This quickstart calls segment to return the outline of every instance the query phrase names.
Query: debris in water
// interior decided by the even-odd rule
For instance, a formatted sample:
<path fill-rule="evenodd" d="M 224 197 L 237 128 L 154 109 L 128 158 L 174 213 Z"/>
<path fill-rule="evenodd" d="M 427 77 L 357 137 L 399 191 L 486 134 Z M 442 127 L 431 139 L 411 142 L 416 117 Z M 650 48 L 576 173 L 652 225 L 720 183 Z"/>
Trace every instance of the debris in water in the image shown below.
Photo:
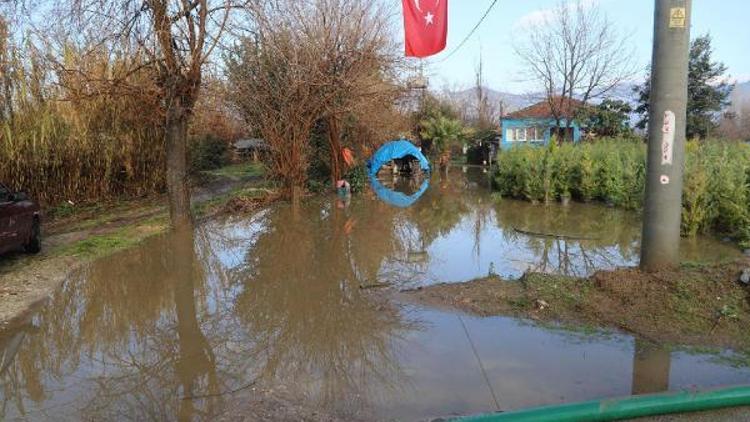
<path fill-rule="evenodd" d="M 744 284 L 746 285 L 750 285 L 750 267 L 743 269 L 739 277 L 739 281 Z"/>
<path fill-rule="evenodd" d="M 360 289 L 365 290 L 369 289 L 382 288 L 389 287 L 390 285 L 389 283 L 379 282 L 374 282 L 374 283 L 362 285 L 359 286 Z"/>
<path fill-rule="evenodd" d="M 490 262 L 488 273 L 488 277 L 490 278 L 494 278 L 498 276 L 497 272 L 496 271 L 494 262 Z"/>
<path fill-rule="evenodd" d="M 257 210 L 280 198 L 280 195 L 276 192 L 266 189 L 254 189 L 251 195 L 247 195 L 243 194 L 230 199 L 222 208 L 221 212 L 232 214 L 246 214 Z"/>
<path fill-rule="evenodd" d="M 572 240 L 590 240 L 595 241 L 600 239 L 596 237 L 592 237 L 575 235 L 569 235 L 554 233 L 537 232 L 535 231 L 525 230 L 514 227 L 513 230 L 518 233 L 531 236 L 552 238 Z"/>
<path fill-rule="evenodd" d="M 535 299 L 535 308 L 539 310 L 543 310 L 548 307 L 549 307 L 549 304 L 545 301 L 541 299 L 537 299 L 536 301 Z"/>

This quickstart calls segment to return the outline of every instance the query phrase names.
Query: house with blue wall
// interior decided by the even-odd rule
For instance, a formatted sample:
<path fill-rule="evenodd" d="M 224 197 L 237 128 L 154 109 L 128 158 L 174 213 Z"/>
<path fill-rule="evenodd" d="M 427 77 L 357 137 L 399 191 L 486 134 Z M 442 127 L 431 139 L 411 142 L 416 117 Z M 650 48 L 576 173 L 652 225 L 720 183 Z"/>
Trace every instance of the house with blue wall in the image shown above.
<path fill-rule="evenodd" d="M 557 98 L 543 101 L 509 114 L 501 118 L 501 138 L 500 147 L 505 149 L 521 145 L 547 145 L 554 134 L 559 138 L 563 137 L 576 143 L 580 141 L 582 134 L 582 127 L 578 121 L 573 119 L 568 129 L 568 122 L 584 104 L 580 101 Z M 561 118 L 559 124 L 552 111 L 554 106 L 558 111 Z"/>

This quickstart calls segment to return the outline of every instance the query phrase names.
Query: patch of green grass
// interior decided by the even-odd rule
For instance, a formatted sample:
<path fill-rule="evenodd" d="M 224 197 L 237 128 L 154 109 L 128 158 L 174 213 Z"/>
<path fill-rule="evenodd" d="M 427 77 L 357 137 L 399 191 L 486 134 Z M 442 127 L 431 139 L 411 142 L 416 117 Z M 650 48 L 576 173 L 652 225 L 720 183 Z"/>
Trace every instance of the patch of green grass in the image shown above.
<path fill-rule="evenodd" d="M 54 249 L 51 254 L 58 256 L 75 256 L 85 258 L 98 258 L 136 245 L 149 237 L 162 232 L 169 227 L 169 217 L 167 211 L 163 210 L 152 215 L 123 226 L 109 233 L 90 236 L 82 240 Z M 254 198 L 266 195 L 271 185 L 266 183 L 259 184 L 253 183 L 252 186 L 240 186 L 228 192 L 193 206 L 193 215 L 199 218 L 210 214 L 233 198 L 238 197 Z M 100 226 L 119 217 L 124 213 L 131 213 L 138 208 L 127 209 L 127 202 L 124 206 L 118 206 L 107 212 L 78 223 L 78 229 L 89 228 Z"/>
<path fill-rule="evenodd" d="M 260 177 L 265 174 L 265 169 L 263 165 L 264 164 L 248 162 L 249 163 L 243 163 L 235 164 L 204 172 L 212 176 L 229 178 L 234 180 L 238 180 L 243 178 Z"/>
<path fill-rule="evenodd" d="M 47 209 L 46 212 L 47 217 L 53 219 L 60 219 L 83 214 L 95 214 L 100 212 L 108 207 L 109 202 L 101 202 L 77 204 L 72 204 L 68 202 L 63 202 L 58 205 Z M 118 202 L 111 202 L 114 204 L 118 204 Z"/>
<path fill-rule="evenodd" d="M 64 202 L 54 207 L 51 207 L 48 211 L 48 216 L 52 218 L 62 218 L 70 216 L 76 214 L 76 207 L 68 202 Z"/>
<path fill-rule="evenodd" d="M 530 273 L 525 275 L 522 279 L 527 291 L 527 294 L 531 294 L 550 303 L 558 306 L 562 305 L 568 308 L 572 308 L 585 299 L 587 284 L 585 280 L 573 277 L 559 275 L 535 273 Z"/>
<path fill-rule="evenodd" d="M 144 226 L 135 227 L 125 227 L 112 233 L 91 236 L 84 239 L 61 248 L 55 253 L 58 255 L 66 255 L 84 258 L 94 258 L 104 256 L 120 250 L 135 246 L 147 238 L 164 230 L 167 227 L 163 225 Z"/>

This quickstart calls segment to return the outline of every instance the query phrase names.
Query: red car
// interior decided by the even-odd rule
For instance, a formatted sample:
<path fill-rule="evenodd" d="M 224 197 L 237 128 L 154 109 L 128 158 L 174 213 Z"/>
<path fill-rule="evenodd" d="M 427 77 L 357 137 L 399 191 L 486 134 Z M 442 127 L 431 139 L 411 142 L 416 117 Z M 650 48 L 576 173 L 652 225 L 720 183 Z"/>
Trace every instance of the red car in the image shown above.
<path fill-rule="evenodd" d="M 25 192 L 13 192 L 0 182 L 0 254 L 22 248 L 31 253 L 38 253 L 41 249 L 41 224 L 40 207 L 36 202 L 29 199 Z"/>

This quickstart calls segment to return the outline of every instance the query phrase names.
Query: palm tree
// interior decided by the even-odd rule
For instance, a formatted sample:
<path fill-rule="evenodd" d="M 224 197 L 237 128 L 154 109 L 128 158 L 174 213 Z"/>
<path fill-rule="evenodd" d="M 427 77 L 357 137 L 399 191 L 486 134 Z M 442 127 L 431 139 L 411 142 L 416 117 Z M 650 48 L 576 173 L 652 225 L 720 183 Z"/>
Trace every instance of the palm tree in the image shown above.
<path fill-rule="evenodd" d="M 452 119 L 442 114 L 437 114 L 421 122 L 422 129 L 420 133 L 421 138 L 432 142 L 433 151 L 438 155 L 440 167 L 445 167 L 449 163 L 451 152 L 451 146 L 460 142 L 466 137 L 466 131 L 461 122 L 455 119 Z"/>

